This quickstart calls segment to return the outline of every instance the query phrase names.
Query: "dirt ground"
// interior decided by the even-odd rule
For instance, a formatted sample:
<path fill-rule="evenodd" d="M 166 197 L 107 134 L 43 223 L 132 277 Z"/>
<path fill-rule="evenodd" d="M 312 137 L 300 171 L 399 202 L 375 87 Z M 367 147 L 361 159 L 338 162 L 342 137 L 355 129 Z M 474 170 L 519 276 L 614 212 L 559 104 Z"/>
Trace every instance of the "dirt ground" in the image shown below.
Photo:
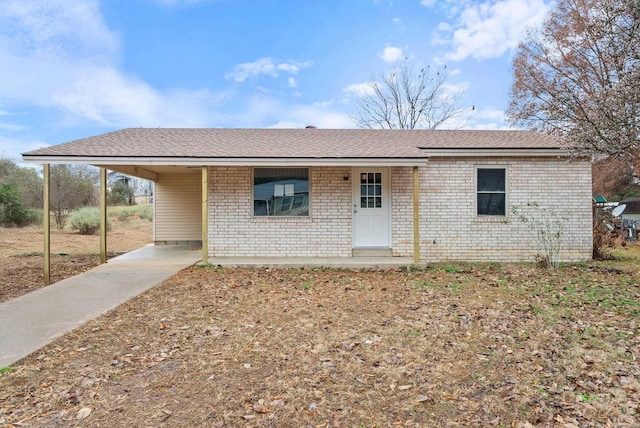
<path fill-rule="evenodd" d="M 40 225 L 21 228 L 0 228 L 0 303 L 34 290 L 43 286 L 43 244 L 44 236 Z M 85 271 L 99 264 L 100 241 L 98 235 L 83 235 L 53 228 L 51 234 L 51 282 L 53 283 Z M 144 246 L 152 241 L 152 224 L 149 220 L 134 218 L 124 220 L 112 219 L 112 229 L 107 236 L 108 258 Z"/>
<path fill-rule="evenodd" d="M 509 427 L 640 427 L 640 247 L 627 247 L 618 251 L 619 261 L 572 265 L 549 271 L 530 265 L 474 264 L 437 265 L 420 269 L 368 270 L 301 269 L 225 269 L 212 266 L 187 268 L 157 287 L 62 337 L 17 364 L 0 370 L 0 426 L 93 427 L 135 426 L 162 427 L 209 426 L 291 427 L 486 426 Z"/>

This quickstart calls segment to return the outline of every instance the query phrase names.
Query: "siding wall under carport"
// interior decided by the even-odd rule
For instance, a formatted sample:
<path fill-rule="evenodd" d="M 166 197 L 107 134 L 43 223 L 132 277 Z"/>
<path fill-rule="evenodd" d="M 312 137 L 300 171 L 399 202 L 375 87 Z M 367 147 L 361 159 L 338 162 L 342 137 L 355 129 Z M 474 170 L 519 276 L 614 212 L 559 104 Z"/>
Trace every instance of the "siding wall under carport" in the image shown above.
<path fill-rule="evenodd" d="M 201 185 L 201 171 L 197 170 L 192 173 L 174 174 L 160 174 L 155 184 L 154 207 L 154 243 L 159 244 L 176 244 L 202 242 Z"/>

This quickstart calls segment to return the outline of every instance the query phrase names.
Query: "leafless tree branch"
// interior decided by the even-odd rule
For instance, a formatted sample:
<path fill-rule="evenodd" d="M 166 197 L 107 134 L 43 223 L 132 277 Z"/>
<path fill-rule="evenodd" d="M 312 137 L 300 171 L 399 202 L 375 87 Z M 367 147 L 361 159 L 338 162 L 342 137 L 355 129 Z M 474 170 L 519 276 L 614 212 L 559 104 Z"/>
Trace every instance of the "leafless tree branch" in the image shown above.
<path fill-rule="evenodd" d="M 396 63 L 388 73 L 372 77 L 370 82 L 372 91 L 356 100 L 356 112 L 352 118 L 360 128 L 410 129 L 435 129 L 471 110 L 461 108 L 462 92 L 451 88 L 448 84 L 449 75 L 446 67 L 439 71 L 434 71 L 429 67 L 416 71 L 409 65 L 406 59 L 400 63 Z"/>

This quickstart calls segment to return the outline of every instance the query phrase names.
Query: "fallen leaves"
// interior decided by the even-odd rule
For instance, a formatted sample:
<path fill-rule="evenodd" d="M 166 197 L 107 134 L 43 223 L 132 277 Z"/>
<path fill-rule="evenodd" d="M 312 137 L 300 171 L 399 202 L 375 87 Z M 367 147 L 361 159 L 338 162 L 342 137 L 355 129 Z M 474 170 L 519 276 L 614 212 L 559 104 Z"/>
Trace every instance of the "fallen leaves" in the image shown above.
<path fill-rule="evenodd" d="M 77 414 L 76 417 L 77 420 L 83 420 L 87 418 L 91 414 L 92 410 L 92 409 L 88 407 L 84 407 L 80 409 Z"/>
<path fill-rule="evenodd" d="M 7 425 L 26 420 L 36 425 L 72 426 L 81 422 L 87 426 L 228 425 L 279 426 L 294 424 L 304 426 L 427 426 L 608 426 L 638 424 L 640 335 L 633 304 L 612 303 L 616 293 L 640 297 L 638 275 L 611 271 L 570 268 L 552 272 L 516 265 L 478 265 L 447 273 L 444 269 L 357 271 L 322 269 L 244 269 L 193 268 L 184 270 L 169 281 L 62 338 L 0 377 L 0 417 Z"/>

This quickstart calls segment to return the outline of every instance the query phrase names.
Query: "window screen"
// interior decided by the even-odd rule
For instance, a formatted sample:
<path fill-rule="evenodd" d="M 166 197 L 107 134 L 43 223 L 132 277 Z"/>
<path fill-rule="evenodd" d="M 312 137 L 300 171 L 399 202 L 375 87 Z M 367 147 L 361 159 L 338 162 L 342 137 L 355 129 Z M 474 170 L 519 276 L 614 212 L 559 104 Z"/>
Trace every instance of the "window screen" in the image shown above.
<path fill-rule="evenodd" d="M 506 216 L 506 168 L 477 168 L 477 215 L 482 216 Z"/>

